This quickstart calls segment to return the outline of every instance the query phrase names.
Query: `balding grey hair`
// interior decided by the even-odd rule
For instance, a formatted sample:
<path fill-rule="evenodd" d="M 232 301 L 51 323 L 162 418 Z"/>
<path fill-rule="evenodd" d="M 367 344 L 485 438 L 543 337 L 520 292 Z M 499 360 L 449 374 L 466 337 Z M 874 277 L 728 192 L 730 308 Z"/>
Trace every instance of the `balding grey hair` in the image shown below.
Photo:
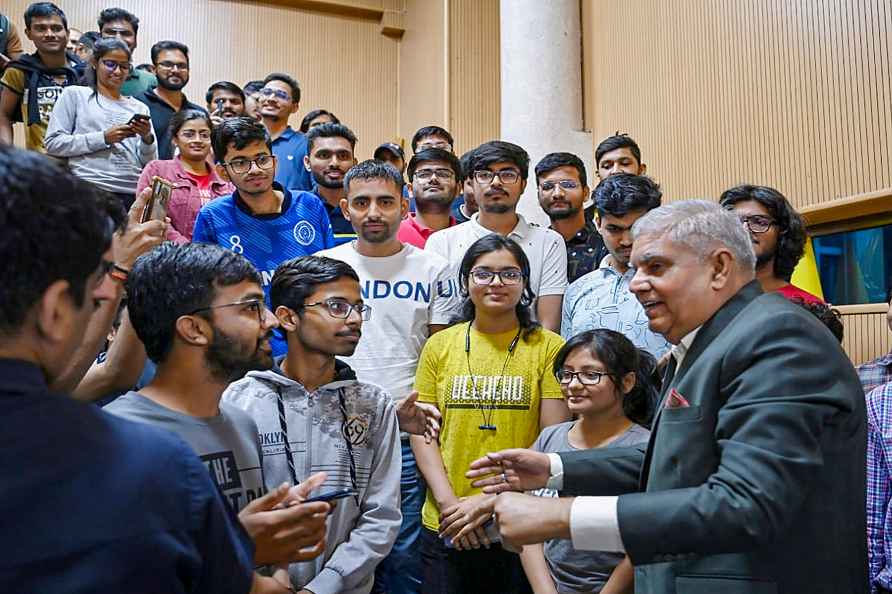
<path fill-rule="evenodd" d="M 635 222 L 632 228 L 633 240 L 644 235 L 656 234 L 689 248 L 704 258 L 720 244 L 730 250 L 741 269 L 754 272 L 756 259 L 750 235 L 737 216 L 715 203 L 703 200 L 685 200 L 666 204 L 649 212 Z"/>

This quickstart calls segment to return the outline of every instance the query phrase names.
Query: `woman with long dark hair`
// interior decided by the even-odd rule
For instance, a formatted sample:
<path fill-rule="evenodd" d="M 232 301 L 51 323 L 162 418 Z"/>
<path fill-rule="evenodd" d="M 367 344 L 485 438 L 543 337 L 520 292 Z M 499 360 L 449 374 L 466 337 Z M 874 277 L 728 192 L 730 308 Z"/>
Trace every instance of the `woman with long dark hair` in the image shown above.
<path fill-rule="evenodd" d="M 595 329 L 578 334 L 566 343 L 555 358 L 553 369 L 571 413 L 576 416 L 576 420 L 546 427 L 531 448 L 546 453 L 571 451 L 595 448 L 628 447 L 647 441 L 650 433 L 648 428 L 657 391 L 650 378 L 656 362 L 647 352 L 638 350 L 630 340 L 620 333 L 606 329 Z M 632 567 L 622 554 L 609 552 L 576 551 L 569 540 L 562 539 L 524 547 L 521 557 L 525 571 L 536 594 L 566 594 L 587 593 L 618 594 L 632 591 L 633 579 Z M 556 492 L 543 490 L 536 493 L 542 496 L 557 496 Z"/>
<path fill-rule="evenodd" d="M 167 239 L 179 243 L 187 243 L 191 241 L 196 218 L 201 208 L 215 198 L 233 193 L 235 189 L 232 184 L 222 179 L 208 160 L 211 149 L 212 124 L 209 116 L 203 111 L 192 109 L 184 109 L 173 115 L 170 121 L 170 137 L 174 146 L 178 149 L 178 155 L 169 160 L 156 160 L 149 163 L 142 172 L 137 187 L 137 194 L 146 187 L 152 185 L 154 177 L 160 177 L 171 183 L 172 189 L 167 209 L 167 214 L 171 222 L 167 232 Z"/>
<path fill-rule="evenodd" d="M 71 171 L 80 178 L 118 197 L 127 208 L 134 202 L 138 179 L 144 166 L 157 157 L 157 146 L 148 107 L 136 99 L 121 94 L 121 88 L 130 72 L 131 52 L 125 43 L 115 38 L 107 38 L 96 42 L 86 76 L 89 86 L 67 86 L 54 107 L 49 123 L 45 140 L 45 147 L 49 155 L 67 159 Z"/>
<path fill-rule="evenodd" d="M 563 342 L 559 335 L 544 329 L 534 320 L 531 308 L 534 296 L 529 286 L 530 266 L 524 251 L 512 240 L 493 233 L 477 241 L 467 251 L 460 266 L 460 282 L 465 298 L 462 321 L 428 338 L 418 365 L 415 388 L 419 393 L 419 400 L 437 405 L 443 417 L 443 427 L 438 444 L 411 437 L 417 463 L 429 487 L 422 514 L 422 551 L 425 594 L 491 592 L 510 593 L 530 591 L 517 556 L 491 541 L 483 521 L 469 528 L 463 536 L 454 540 L 450 538 L 468 525 L 467 519 L 487 516 L 479 510 L 491 509 L 494 498 L 472 488 L 464 474 L 472 460 L 494 450 L 529 446 L 543 427 L 567 420 L 568 413 L 551 366 Z"/>

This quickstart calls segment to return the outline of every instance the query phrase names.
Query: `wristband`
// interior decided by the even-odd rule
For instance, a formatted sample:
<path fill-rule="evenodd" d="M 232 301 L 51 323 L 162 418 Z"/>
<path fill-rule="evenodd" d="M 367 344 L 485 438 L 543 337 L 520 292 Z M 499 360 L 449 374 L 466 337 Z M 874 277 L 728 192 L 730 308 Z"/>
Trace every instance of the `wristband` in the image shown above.
<path fill-rule="evenodd" d="M 128 278 L 129 272 L 126 268 L 122 267 L 117 264 L 114 264 L 108 274 L 112 279 L 122 284 L 125 284 Z"/>

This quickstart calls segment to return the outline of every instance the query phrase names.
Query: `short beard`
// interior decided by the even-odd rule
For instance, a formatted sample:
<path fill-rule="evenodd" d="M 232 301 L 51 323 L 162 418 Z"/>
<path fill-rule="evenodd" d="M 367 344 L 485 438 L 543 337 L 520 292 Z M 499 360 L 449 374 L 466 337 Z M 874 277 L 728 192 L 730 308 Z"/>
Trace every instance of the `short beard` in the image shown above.
<path fill-rule="evenodd" d="M 214 326 L 214 333 L 205 355 L 205 361 L 210 374 L 213 379 L 222 383 L 230 383 L 241 378 L 249 371 L 270 369 L 272 362 L 268 356 L 259 349 L 260 339 L 249 357 L 239 353 L 239 345 L 237 341 Z"/>
<path fill-rule="evenodd" d="M 495 204 L 484 204 L 480 205 L 480 210 L 492 214 L 504 214 L 512 211 L 515 206 L 502 203 L 497 203 Z"/>
<path fill-rule="evenodd" d="M 361 226 L 358 233 L 364 241 L 375 244 L 384 243 L 390 240 L 393 235 L 391 226 L 386 223 L 381 223 L 385 226 L 381 231 L 370 234 L 367 234 Z"/>
<path fill-rule="evenodd" d="M 773 268 L 772 260 L 776 257 L 776 250 L 775 252 L 764 254 L 757 256 L 756 261 L 756 265 L 755 267 L 757 270 L 771 264 Z"/>
<path fill-rule="evenodd" d="M 313 171 L 313 176 L 316 183 L 318 185 L 328 189 L 338 189 L 343 188 L 343 182 L 330 182 L 325 178 L 324 174 L 319 174 Z"/>
<path fill-rule="evenodd" d="M 180 91 L 188 84 L 188 79 L 184 79 L 184 81 L 180 84 L 175 85 L 167 83 L 167 80 L 157 76 L 158 85 L 162 88 L 169 91 Z"/>
<path fill-rule="evenodd" d="M 572 218 L 576 216 L 580 212 L 581 208 L 573 208 L 563 211 L 559 211 L 555 212 L 550 210 L 546 212 L 551 220 L 564 220 Z"/>
<path fill-rule="evenodd" d="M 441 197 L 428 197 L 420 198 L 416 195 L 415 200 L 416 210 L 424 214 L 444 214 L 450 212 L 452 203 L 455 199 L 445 195 Z"/>

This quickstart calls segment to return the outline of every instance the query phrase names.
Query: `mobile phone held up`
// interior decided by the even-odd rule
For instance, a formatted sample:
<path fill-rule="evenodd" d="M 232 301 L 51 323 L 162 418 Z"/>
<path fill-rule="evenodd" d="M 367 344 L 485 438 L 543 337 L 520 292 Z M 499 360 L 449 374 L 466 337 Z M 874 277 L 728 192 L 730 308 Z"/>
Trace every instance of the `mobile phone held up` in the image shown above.
<path fill-rule="evenodd" d="M 305 500 L 304 503 L 319 502 L 327 502 L 357 495 L 357 492 L 351 489 L 339 489 L 339 490 L 328 492 Z"/>
<path fill-rule="evenodd" d="M 140 221 L 142 223 L 152 220 L 164 221 L 167 216 L 167 207 L 173 187 L 171 183 L 162 178 L 156 176 L 152 178 L 152 193 L 144 208 Z"/>
<path fill-rule="evenodd" d="M 127 125 L 132 125 L 135 123 L 146 123 L 150 121 L 151 117 L 143 114 L 134 114 L 129 121 Z"/>

